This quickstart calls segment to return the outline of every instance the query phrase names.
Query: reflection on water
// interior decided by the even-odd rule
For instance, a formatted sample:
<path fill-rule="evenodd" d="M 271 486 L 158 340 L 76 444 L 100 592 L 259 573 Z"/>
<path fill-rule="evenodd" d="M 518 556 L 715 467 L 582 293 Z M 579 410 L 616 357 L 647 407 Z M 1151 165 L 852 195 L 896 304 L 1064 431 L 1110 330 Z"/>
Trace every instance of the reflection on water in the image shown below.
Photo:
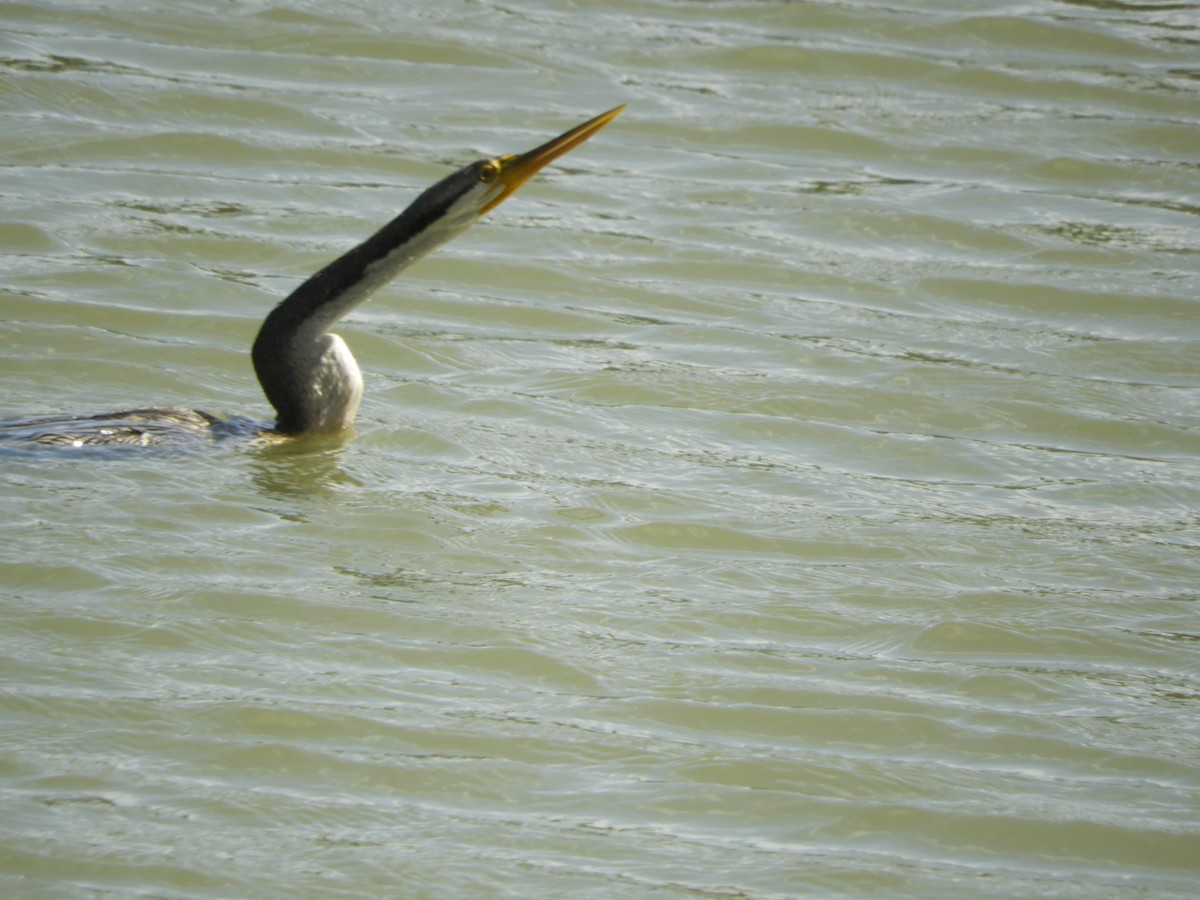
<path fill-rule="evenodd" d="M 266 440 L 258 442 L 252 447 L 248 473 L 257 491 L 266 497 L 280 500 L 290 497 L 309 497 L 334 488 L 366 488 L 365 484 L 343 469 L 344 449 L 353 439 L 354 433 L 353 429 L 338 435 Z"/>
<path fill-rule="evenodd" d="M 240 442 L 164 454 L 5 453 L 0 609 L 1 882 L 10 894 L 578 896 L 1192 896 L 1200 856 L 1196 645 L 1197 395 L 1194 18 L 1181 8 L 1074 3 L 1045 8 L 661 2 L 588 8 L 535 2 L 467 10 L 357 0 L 330 12 L 307 3 L 184 8 L 14 7 L 0 34 L 6 122 L 0 141 L 3 416 L 65 414 L 164 403 L 268 420 L 246 351 L 264 315 L 304 277 L 393 217 L 419 190 L 468 160 L 521 147 L 595 109 L 629 101 L 621 120 L 339 326 L 369 380 L 356 432 L 333 440 Z"/>

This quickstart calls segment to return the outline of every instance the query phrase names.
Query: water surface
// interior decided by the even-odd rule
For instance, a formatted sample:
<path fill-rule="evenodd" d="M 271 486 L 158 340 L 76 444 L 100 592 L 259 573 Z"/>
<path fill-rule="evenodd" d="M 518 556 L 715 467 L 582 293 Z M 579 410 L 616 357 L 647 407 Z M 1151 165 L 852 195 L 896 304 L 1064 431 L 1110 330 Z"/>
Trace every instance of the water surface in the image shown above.
<path fill-rule="evenodd" d="M 0 557 L 0 886 L 12 896 L 1191 897 L 1200 871 L 1200 667 L 1196 664 L 1200 490 L 1200 198 L 1198 191 L 1200 9 L 1189 3 L 512 3 L 256 2 L 142 5 L 124 0 L 96 9 L 50 2 L 8 4 L 1 36 L 0 417 L 174 404 L 268 419 L 247 352 L 262 316 L 303 278 L 396 214 L 422 187 L 477 156 L 524 150 L 622 101 L 623 116 L 339 326 L 368 377 L 357 431 L 343 440 L 146 453 L 7 452 L 0 460 L 4 508 Z"/>

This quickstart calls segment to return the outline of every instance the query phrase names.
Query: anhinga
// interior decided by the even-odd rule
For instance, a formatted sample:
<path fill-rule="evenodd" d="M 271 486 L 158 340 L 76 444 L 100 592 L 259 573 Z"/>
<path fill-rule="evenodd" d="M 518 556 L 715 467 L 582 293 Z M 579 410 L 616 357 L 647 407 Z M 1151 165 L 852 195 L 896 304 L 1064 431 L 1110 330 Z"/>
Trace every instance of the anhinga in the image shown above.
<path fill-rule="evenodd" d="M 416 260 L 465 231 L 478 218 L 501 203 L 536 172 L 593 135 L 623 111 L 622 104 L 525 153 L 506 155 L 472 162 L 427 189 L 399 215 L 380 230 L 309 278 L 273 309 L 262 324 L 252 349 L 252 359 L 259 381 L 277 416 L 274 426 L 255 430 L 286 436 L 335 434 L 353 423 L 364 389 L 360 369 L 344 341 L 329 330 L 341 319 Z M 87 417 L 56 417 L 0 423 L 0 435 L 53 444 L 159 444 L 182 432 L 227 433 L 223 420 L 198 410 L 152 407 Z"/>

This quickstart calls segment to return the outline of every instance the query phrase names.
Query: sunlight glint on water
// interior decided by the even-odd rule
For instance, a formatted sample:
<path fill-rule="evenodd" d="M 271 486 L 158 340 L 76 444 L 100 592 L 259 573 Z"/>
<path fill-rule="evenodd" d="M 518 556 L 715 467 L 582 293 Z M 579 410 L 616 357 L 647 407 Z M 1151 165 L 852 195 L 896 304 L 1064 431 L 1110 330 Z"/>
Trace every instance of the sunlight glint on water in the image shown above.
<path fill-rule="evenodd" d="M 646 3 L 437 6 L 360 1 L 343 4 L 16 6 L 0 31 L 5 127 L 0 139 L 3 418 L 168 403 L 267 419 L 247 352 L 262 316 L 303 278 L 395 215 L 421 189 L 471 158 L 526 149 L 597 112 L 628 101 L 620 119 L 339 326 L 368 378 L 357 431 L 345 441 L 100 456 L 0 448 L 5 510 L 0 567 L 0 886 L 15 896 L 1065 897 L 1191 897 L 1200 865 L 1196 553 L 1200 497 L 1196 17 L 1185 7 L 1090 4 Z"/>

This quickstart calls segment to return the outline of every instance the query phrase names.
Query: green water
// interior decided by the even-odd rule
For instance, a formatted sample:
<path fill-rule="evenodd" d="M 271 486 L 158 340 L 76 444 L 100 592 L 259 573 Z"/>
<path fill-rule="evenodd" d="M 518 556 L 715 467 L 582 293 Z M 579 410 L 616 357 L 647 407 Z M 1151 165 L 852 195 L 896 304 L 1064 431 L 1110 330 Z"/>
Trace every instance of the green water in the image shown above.
<path fill-rule="evenodd" d="M 168 403 L 269 419 L 247 352 L 262 316 L 303 278 L 395 215 L 420 189 L 475 157 L 524 150 L 620 102 L 621 118 L 340 325 L 368 380 L 356 432 L 345 440 L 118 454 L 0 452 L 0 893 L 16 897 L 1193 897 L 1200 870 L 1200 528 L 1200 65 L 1200 6 L 1184 3 L 650 3 L 136 2 L 6 4 L 0 34 L 0 418 Z"/>

